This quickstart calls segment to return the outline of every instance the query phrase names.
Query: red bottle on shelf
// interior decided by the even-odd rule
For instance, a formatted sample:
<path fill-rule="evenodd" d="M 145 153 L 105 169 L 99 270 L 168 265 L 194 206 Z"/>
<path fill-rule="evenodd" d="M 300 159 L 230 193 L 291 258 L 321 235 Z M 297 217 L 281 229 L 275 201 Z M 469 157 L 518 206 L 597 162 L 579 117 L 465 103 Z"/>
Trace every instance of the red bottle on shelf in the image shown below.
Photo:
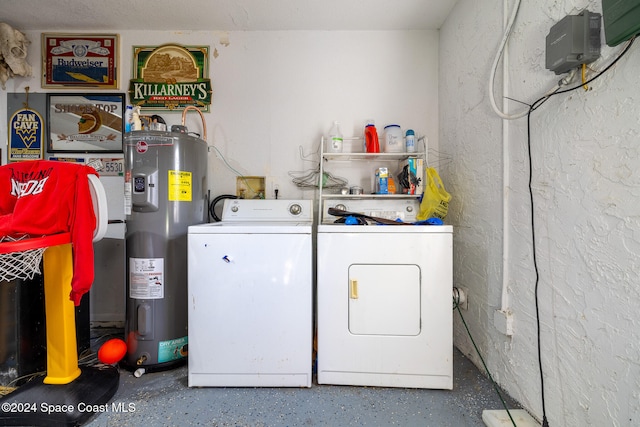
<path fill-rule="evenodd" d="M 369 120 L 366 125 L 364 130 L 365 138 L 365 152 L 370 153 L 379 153 L 380 149 L 377 131 L 373 120 Z"/>

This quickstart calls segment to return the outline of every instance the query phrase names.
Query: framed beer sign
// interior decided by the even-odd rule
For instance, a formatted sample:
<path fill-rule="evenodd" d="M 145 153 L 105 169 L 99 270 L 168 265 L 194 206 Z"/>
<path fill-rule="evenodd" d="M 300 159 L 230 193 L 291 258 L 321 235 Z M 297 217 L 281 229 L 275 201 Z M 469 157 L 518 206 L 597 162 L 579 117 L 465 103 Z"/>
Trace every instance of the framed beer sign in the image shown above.
<path fill-rule="evenodd" d="M 48 152 L 119 153 L 123 152 L 123 139 L 124 109 L 125 95 L 118 93 L 103 93 L 81 94 L 66 93 L 68 94 L 47 94 L 48 134 Z"/>
<path fill-rule="evenodd" d="M 68 34 L 42 33 L 42 57 L 43 63 L 42 88 L 78 88 L 111 89 L 118 88 L 118 61 L 119 39 L 117 34 Z"/>
<path fill-rule="evenodd" d="M 155 111 L 166 111 L 179 110 L 189 106 L 195 106 L 204 112 L 208 112 L 212 99 L 212 89 L 209 77 L 209 46 L 185 46 L 170 44 L 159 46 L 133 46 L 133 75 L 128 90 L 130 102 L 146 110 Z"/>

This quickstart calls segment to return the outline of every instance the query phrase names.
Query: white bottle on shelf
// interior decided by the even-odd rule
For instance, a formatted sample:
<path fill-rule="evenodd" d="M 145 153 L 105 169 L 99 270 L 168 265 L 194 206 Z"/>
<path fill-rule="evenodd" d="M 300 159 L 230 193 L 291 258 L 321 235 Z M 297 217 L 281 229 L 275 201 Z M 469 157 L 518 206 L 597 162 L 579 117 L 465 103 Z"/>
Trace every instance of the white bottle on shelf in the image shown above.
<path fill-rule="evenodd" d="M 406 152 L 411 153 L 415 152 L 415 134 L 413 130 L 409 128 L 406 132 Z"/>
<path fill-rule="evenodd" d="M 391 124 L 384 127 L 384 152 L 389 153 L 397 153 L 405 151 L 405 144 L 403 144 L 402 134 L 401 127 L 396 124 Z"/>
<path fill-rule="evenodd" d="M 336 153 L 341 153 L 343 150 L 343 136 L 340 129 L 339 123 L 338 121 L 334 121 L 332 126 L 329 132 L 327 143 L 327 152 Z"/>

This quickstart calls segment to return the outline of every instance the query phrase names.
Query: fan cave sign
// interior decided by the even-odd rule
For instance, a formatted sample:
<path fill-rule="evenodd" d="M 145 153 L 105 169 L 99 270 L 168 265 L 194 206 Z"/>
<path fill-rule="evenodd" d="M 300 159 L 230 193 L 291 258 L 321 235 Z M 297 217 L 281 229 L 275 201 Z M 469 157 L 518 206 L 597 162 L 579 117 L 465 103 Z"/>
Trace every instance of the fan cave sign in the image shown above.
<path fill-rule="evenodd" d="M 12 116 L 9 122 L 9 161 L 38 160 L 43 158 L 44 122 L 42 116 L 36 111 L 28 108 L 24 108 L 15 112 Z"/>

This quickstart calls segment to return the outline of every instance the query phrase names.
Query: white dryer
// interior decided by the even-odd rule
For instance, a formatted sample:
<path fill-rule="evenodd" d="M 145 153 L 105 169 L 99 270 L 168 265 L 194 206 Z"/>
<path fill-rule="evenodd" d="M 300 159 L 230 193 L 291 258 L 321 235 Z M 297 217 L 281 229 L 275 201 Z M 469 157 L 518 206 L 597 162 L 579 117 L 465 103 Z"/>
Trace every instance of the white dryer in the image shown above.
<path fill-rule="evenodd" d="M 188 330 L 189 334 L 188 385 L 193 386 L 310 387 L 312 380 L 312 259 L 312 236 L 313 204 L 311 200 L 238 200 L 225 200 L 221 222 L 188 227 Z"/>
<path fill-rule="evenodd" d="M 413 221 L 417 207 L 415 202 L 392 200 L 384 201 L 348 200 L 332 201 L 328 199 L 323 207 L 323 218 L 317 233 L 317 382 L 321 384 L 453 389 L 452 296 L 452 226 L 368 225 L 348 225 L 331 223 L 337 218 L 326 215 L 328 207 L 340 206 L 348 211 L 389 218 L 402 217 L 406 222 Z"/>

